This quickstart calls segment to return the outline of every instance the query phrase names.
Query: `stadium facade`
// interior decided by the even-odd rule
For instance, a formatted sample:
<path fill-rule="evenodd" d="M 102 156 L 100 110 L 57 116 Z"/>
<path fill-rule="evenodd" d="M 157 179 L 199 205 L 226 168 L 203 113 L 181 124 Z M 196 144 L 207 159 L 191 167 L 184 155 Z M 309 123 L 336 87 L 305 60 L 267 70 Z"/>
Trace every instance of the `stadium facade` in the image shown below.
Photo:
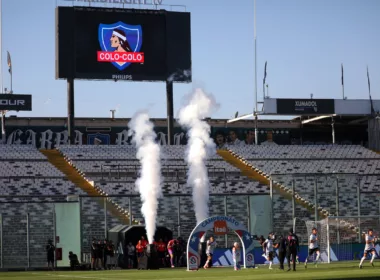
<path fill-rule="evenodd" d="M 11 117 L 6 119 L 7 144 L 31 144 L 38 148 L 51 148 L 68 143 L 67 128 L 67 118 L 29 118 Z M 302 125 L 299 118 L 289 120 L 260 120 L 258 124 L 259 132 L 259 143 L 266 141 L 270 135 L 275 143 L 282 145 L 297 144 L 327 144 L 332 142 L 331 120 L 321 120 Z M 76 144 L 85 145 L 99 144 L 104 145 L 121 145 L 130 143 L 130 139 L 127 134 L 129 119 L 93 118 L 77 118 L 75 130 Z M 354 144 L 367 146 L 368 141 L 368 121 L 357 122 L 355 117 L 336 117 L 334 121 L 336 144 Z M 244 120 L 229 124 L 223 119 L 210 119 L 206 121 L 211 125 L 211 135 L 215 140 L 218 134 L 223 136 L 223 143 L 230 142 L 230 132 L 234 131 L 239 140 L 244 141 L 250 131 L 254 131 L 255 123 L 249 120 Z M 167 119 L 153 119 L 160 143 L 164 145 L 167 143 Z M 174 130 L 174 142 L 177 146 L 186 144 L 186 132 L 181 129 L 179 125 L 175 123 Z"/>

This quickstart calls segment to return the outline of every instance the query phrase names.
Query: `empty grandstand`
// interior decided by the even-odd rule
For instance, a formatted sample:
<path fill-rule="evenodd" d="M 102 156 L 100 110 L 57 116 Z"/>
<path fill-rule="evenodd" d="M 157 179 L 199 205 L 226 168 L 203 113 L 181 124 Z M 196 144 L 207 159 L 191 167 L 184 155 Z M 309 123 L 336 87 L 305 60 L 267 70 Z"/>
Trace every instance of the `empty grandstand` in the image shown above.
<path fill-rule="evenodd" d="M 93 237 L 106 238 L 108 230 L 119 224 L 140 224 L 144 222 L 140 209 L 141 201 L 134 185 L 141 166 L 135 156 L 136 150 L 130 143 L 127 132 L 115 122 L 108 132 L 102 132 L 105 128 L 93 128 L 91 120 L 81 120 L 86 128 L 77 129 L 77 145 L 67 145 L 67 134 L 58 126 L 47 126 L 46 120 L 40 120 L 41 124 L 24 131 L 17 126 L 9 127 L 8 145 L 0 145 L 0 179 L 2 185 L 0 189 L 0 211 L 2 223 L 2 267 L 40 267 L 45 265 L 43 246 L 47 239 L 53 239 L 55 232 L 55 203 L 80 203 L 80 240 L 82 256 L 90 252 L 90 242 Z M 263 120 L 263 126 L 275 125 L 278 129 L 260 129 L 261 145 L 246 145 L 242 137 L 239 146 L 226 143 L 228 138 L 224 136 L 220 150 L 206 163 L 210 180 L 209 215 L 227 215 L 235 217 L 246 225 L 253 234 L 264 235 L 271 230 L 281 233 L 293 225 L 293 219 L 319 220 L 327 216 L 364 215 L 380 215 L 379 193 L 380 189 L 380 155 L 359 145 L 275 145 L 280 143 L 289 144 L 299 133 L 293 121 L 279 121 L 276 125 Z M 160 200 L 157 223 L 170 229 L 175 236 L 187 237 L 195 225 L 191 188 L 187 187 L 187 166 L 184 160 L 186 147 L 186 137 L 178 132 L 177 145 L 162 145 L 162 169 L 164 197 Z M 237 123 L 234 127 L 223 131 L 223 122 L 208 120 L 214 126 L 213 131 L 216 142 L 218 133 L 226 135 L 231 131 L 249 132 L 251 128 L 244 128 L 246 122 Z M 347 226 L 355 235 L 360 228 L 351 219 Z M 301 237 L 305 238 L 306 228 L 298 223 Z M 158 133 L 160 143 L 165 144 L 165 133 Z M 228 237 L 220 242 L 229 246 L 232 238 Z M 9 121 L 22 125 L 24 121 L 20 118 Z M 357 135 L 346 143 L 358 142 Z M 110 120 L 104 120 L 104 126 L 110 125 Z M 58 120 L 52 120 L 53 125 L 62 122 Z M 10 250 L 15 244 L 18 250 Z M 30 120 L 36 125 L 36 120 Z M 268 144 L 269 132 L 271 138 Z"/>
<path fill-rule="evenodd" d="M 25 145 L 1 145 L 1 194 L 2 233 L 3 239 L 3 266 L 28 266 L 27 259 L 19 256 L 27 256 L 27 240 L 29 240 L 29 253 L 32 260 L 30 266 L 42 266 L 44 262 L 42 246 L 48 238 L 53 238 L 53 202 L 64 202 L 67 196 L 74 195 L 80 197 L 82 221 L 82 252 L 88 252 L 90 239 L 94 236 L 103 236 L 107 230 L 120 223 L 144 223 L 140 210 L 141 202 L 135 188 L 135 180 L 138 174 L 139 164 L 135 157 L 135 148 L 127 146 L 61 146 L 56 150 L 39 151 L 33 147 Z M 376 194 L 380 193 L 380 155 L 360 146 L 337 146 L 231 146 L 226 150 L 221 150 L 208 161 L 208 168 L 211 184 L 210 215 L 222 215 L 227 214 L 235 217 L 249 226 L 253 209 L 249 202 L 249 197 L 257 195 L 269 195 L 272 190 L 272 218 L 268 215 L 275 232 L 283 232 L 292 225 L 292 190 L 295 189 L 295 217 L 314 220 L 316 212 L 319 219 L 329 215 L 379 215 L 379 200 Z M 166 226 L 186 238 L 195 225 L 194 213 L 192 209 L 191 189 L 186 186 L 186 166 L 184 160 L 185 146 L 163 146 L 162 166 L 164 197 L 159 203 L 158 224 Z M 70 172 L 83 179 L 75 181 Z M 17 242 L 19 251 L 10 250 Z M 67 173 L 64 169 L 72 167 L 71 171 Z M 106 200 L 94 196 L 106 196 Z"/>
<path fill-rule="evenodd" d="M 65 200 L 66 196 L 71 195 L 80 195 L 85 193 L 66 178 L 64 174 L 48 162 L 47 158 L 34 147 L 27 145 L 19 145 L 15 146 L 7 145 L 0 145 L 0 176 L 1 180 L 0 195 L 0 204 L 2 239 L 2 263 L 4 267 L 20 267 L 35 266 L 39 267 L 45 263 L 45 258 L 44 245 L 48 239 L 53 239 L 54 234 L 53 223 L 53 214 L 52 201 Z M 29 251 L 29 261 L 26 257 Z"/>
<path fill-rule="evenodd" d="M 236 166 L 242 165 L 247 167 L 251 170 L 252 176 L 263 177 L 271 186 L 273 217 L 273 228 L 278 232 L 282 232 L 287 228 L 292 227 L 294 218 L 298 217 L 303 219 L 314 220 L 329 216 L 380 215 L 380 201 L 379 197 L 380 189 L 380 158 L 378 154 L 361 146 L 333 146 L 320 145 L 316 146 L 285 146 L 231 147 L 227 150 L 239 161 L 235 161 Z M 358 233 L 361 229 L 356 227 L 352 229 Z M 291 205 L 296 201 L 299 205 Z M 347 226 L 354 227 L 351 223 Z"/>
<path fill-rule="evenodd" d="M 136 157 L 136 149 L 130 146 L 60 146 L 59 151 L 65 156 L 65 160 L 71 164 L 90 181 L 94 182 L 94 187 L 100 194 L 108 196 L 112 200 L 120 207 L 126 211 L 132 211 L 133 218 L 142 222 L 143 218 L 140 211 L 141 203 L 135 188 L 135 181 L 140 167 Z M 163 190 L 165 196 L 159 205 L 159 224 L 167 226 L 182 236 L 187 237 L 195 225 L 195 216 L 192 206 L 191 189 L 186 185 L 187 167 L 184 159 L 186 146 L 163 146 L 162 173 L 164 180 Z M 226 209 L 229 215 L 233 215 L 248 223 L 247 202 L 246 195 L 268 194 L 268 186 L 264 185 L 257 181 L 253 181 L 242 175 L 239 169 L 224 161 L 222 157 L 215 155 L 207 164 L 211 184 L 210 189 L 210 214 L 224 214 Z M 228 196 L 228 203 L 224 205 L 224 196 Z M 132 196 L 129 200 L 119 196 Z M 180 213 L 180 222 L 177 218 Z"/>

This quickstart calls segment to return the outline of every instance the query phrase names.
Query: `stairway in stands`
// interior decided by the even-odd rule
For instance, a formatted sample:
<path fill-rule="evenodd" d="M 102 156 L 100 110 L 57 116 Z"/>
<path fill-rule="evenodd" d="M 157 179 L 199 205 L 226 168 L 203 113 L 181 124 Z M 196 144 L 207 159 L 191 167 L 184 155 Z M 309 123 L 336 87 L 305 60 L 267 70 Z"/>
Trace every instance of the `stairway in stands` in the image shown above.
<path fill-rule="evenodd" d="M 265 176 L 261 173 L 253 169 L 251 165 L 243 158 L 238 155 L 234 155 L 232 151 L 226 150 L 218 150 L 218 154 L 227 162 L 232 165 L 241 170 L 242 175 L 248 177 L 248 178 L 269 186 L 270 184 L 269 176 Z M 282 194 L 285 198 L 290 199 L 292 198 L 292 192 L 290 189 L 276 183 L 274 183 L 272 187 Z M 296 195 L 295 197 L 298 204 L 302 205 L 310 210 L 314 208 L 310 206 L 304 202 Z"/>
<path fill-rule="evenodd" d="M 63 155 L 57 150 L 40 150 L 41 153 L 45 155 L 50 163 L 63 173 L 64 173 L 69 180 L 84 191 L 90 196 L 98 196 L 102 195 L 101 191 L 99 190 L 69 163 L 65 159 Z M 108 211 L 112 216 L 117 218 L 124 224 L 129 224 L 129 215 L 128 211 L 115 203 L 111 198 L 107 198 L 106 202 L 106 206 Z M 101 208 L 104 208 L 104 198 L 100 197 L 93 197 L 93 200 L 97 202 Z M 133 221 L 134 224 L 138 222 Z"/>
<path fill-rule="evenodd" d="M 270 185 L 270 176 L 252 165 L 245 159 L 240 155 L 237 154 L 232 151 L 227 149 L 228 150 L 218 150 L 217 153 L 227 162 L 232 165 L 241 170 L 243 176 L 245 176 L 253 180 L 258 181 L 263 184 Z M 288 199 L 292 199 L 293 193 L 292 189 L 278 182 L 274 181 L 272 183 L 273 188 L 286 198 Z M 311 211 L 315 209 L 314 203 L 303 198 L 296 192 L 294 194 L 295 202 L 298 204 Z M 318 211 L 320 216 L 324 218 L 330 216 L 329 211 L 318 206 Z M 359 230 L 357 227 L 347 221 L 341 220 L 342 225 L 347 227 L 353 229 L 355 232 Z"/>
<path fill-rule="evenodd" d="M 269 185 L 269 181 L 266 177 L 261 176 L 255 172 L 253 172 L 252 168 L 245 164 L 240 160 L 236 157 L 231 154 L 228 150 L 218 150 L 217 152 L 219 156 L 220 156 L 227 162 L 232 165 L 241 170 L 242 175 L 259 182 L 262 184 Z"/>

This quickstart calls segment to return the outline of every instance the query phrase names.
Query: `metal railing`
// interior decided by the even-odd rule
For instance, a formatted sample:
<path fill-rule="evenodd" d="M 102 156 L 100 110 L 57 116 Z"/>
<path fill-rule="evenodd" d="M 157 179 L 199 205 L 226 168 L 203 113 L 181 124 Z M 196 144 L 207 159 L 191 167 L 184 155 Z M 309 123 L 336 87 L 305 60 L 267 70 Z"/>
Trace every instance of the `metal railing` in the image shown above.
<path fill-rule="evenodd" d="M 21 267 L 26 269 L 44 267 L 46 263 L 46 255 L 45 248 L 47 240 L 54 240 L 57 235 L 55 211 L 56 205 L 64 203 L 79 204 L 80 234 L 80 241 L 81 245 L 76 252 L 80 256 L 90 252 L 90 243 L 93 237 L 100 240 L 106 237 L 109 230 L 118 225 L 124 224 L 121 220 L 123 214 L 112 212 L 106 202 L 109 198 L 130 211 L 129 217 L 141 223 L 144 219 L 141 213 L 141 204 L 140 195 L 130 195 L 96 196 L 77 195 L 77 201 L 68 202 L 66 196 L 15 196 L 11 198 L 7 196 L 0 197 L 10 199 L 0 204 L 0 259 L 1 268 Z M 191 195 L 165 195 L 159 202 L 159 207 L 157 217 L 157 225 L 166 227 L 173 232 L 174 236 L 187 237 L 196 225 L 195 214 L 193 210 L 193 199 Z M 250 196 L 231 193 L 227 194 L 210 195 L 210 206 L 209 215 L 232 215 L 245 224 L 249 225 L 251 211 L 249 201 Z M 47 199 L 55 201 L 45 201 Z M 62 257 L 67 258 L 66 254 Z"/>
<path fill-rule="evenodd" d="M 296 218 L 306 218 L 310 220 L 318 221 L 325 217 L 320 213 L 323 209 L 329 217 L 340 216 L 345 216 L 380 215 L 380 185 L 372 181 L 377 179 L 380 184 L 380 174 L 374 174 L 336 173 L 317 173 L 313 174 L 307 173 L 299 173 L 297 174 L 272 174 L 270 178 L 270 192 L 272 204 L 271 207 L 273 212 L 276 212 L 278 207 L 284 207 L 284 200 L 279 205 L 279 197 L 284 197 L 281 191 L 285 191 L 290 199 L 287 213 L 283 214 L 282 219 L 293 220 Z M 272 218 L 274 226 L 287 228 L 292 225 L 288 221 L 285 226 L 279 219 Z M 305 208 L 297 205 L 297 201 L 309 206 Z M 279 187 L 275 189 L 275 184 Z"/>
<path fill-rule="evenodd" d="M 140 169 L 140 165 L 132 164 L 102 164 L 100 167 L 100 172 L 86 172 L 88 177 L 99 175 L 102 179 L 102 180 L 114 178 L 121 179 L 124 177 L 129 179 L 137 177 L 139 174 Z M 164 180 L 181 179 L 186 179 L 188 170 L 188 165 L 178 165 L 164 164 L 161 168 L 162 175 L 164 176 Z M 227 179 L 227 173 L 225 168 L 217 167 L 210 165 L 206 165 L 208 172 L 209 177 L 222 177 L 223 179 Z"/>

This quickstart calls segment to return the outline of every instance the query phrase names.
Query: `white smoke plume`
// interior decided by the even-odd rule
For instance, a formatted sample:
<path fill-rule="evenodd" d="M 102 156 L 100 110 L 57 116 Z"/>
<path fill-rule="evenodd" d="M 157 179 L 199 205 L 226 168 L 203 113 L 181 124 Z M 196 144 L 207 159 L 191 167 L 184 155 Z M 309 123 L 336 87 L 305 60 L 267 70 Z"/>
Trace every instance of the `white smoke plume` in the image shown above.
<path fill-rule="evenodd" d="M 178 123 L 184 128 L 188 130 L 188 141 L 186 153 L 186 160 L 189 168 L 188 175 L 187 184 L 193 188 L 193 200 L 197 224 L 199 223 L 208 217 L 209 185 L 208 170 L 207 172 L 206 161 L 208 158 L 216 153 L 216 146 L 213 140 L 210 136 L 210 126 L 203 120 L 207 117 L 210 117 L 211 113 L 219 107 L 212 95 L 206 94 L 202 89 L 195 89 L 194 93 L 189 96 L 186 102 L 186 105 L 180 109 Z"/>
<path fill-rule="evenodd" d="M 159 200 L 162 196 L 162 190 L 161 185 L 162 181 L 161 174 L 160 149 L 160 145 L 155 141 L 157 136 L 153 129 L 154 127 L 153 123 L 149 120 L 149 116 L 147 112 L 137 112 L 128 125 L 130 129 L 130 135 L 133 135 L 132 141 L 136 146 L 136 156 L 141 165 L 140 176 L 136 181 L 136 187 L 139 191 L 142 203 L 141 211 L 144 217 L 147 236 L 149 244 L 153 244 L 156 227 L 156 220 Z"/>
<path fill-rule="evenodd" d="M 170 82 L 173 82 L 175 80 L 187 80 L 191 75 L 191 70 L 177 70 L 177 71 L 171 74 L 167 80 Z"/>

